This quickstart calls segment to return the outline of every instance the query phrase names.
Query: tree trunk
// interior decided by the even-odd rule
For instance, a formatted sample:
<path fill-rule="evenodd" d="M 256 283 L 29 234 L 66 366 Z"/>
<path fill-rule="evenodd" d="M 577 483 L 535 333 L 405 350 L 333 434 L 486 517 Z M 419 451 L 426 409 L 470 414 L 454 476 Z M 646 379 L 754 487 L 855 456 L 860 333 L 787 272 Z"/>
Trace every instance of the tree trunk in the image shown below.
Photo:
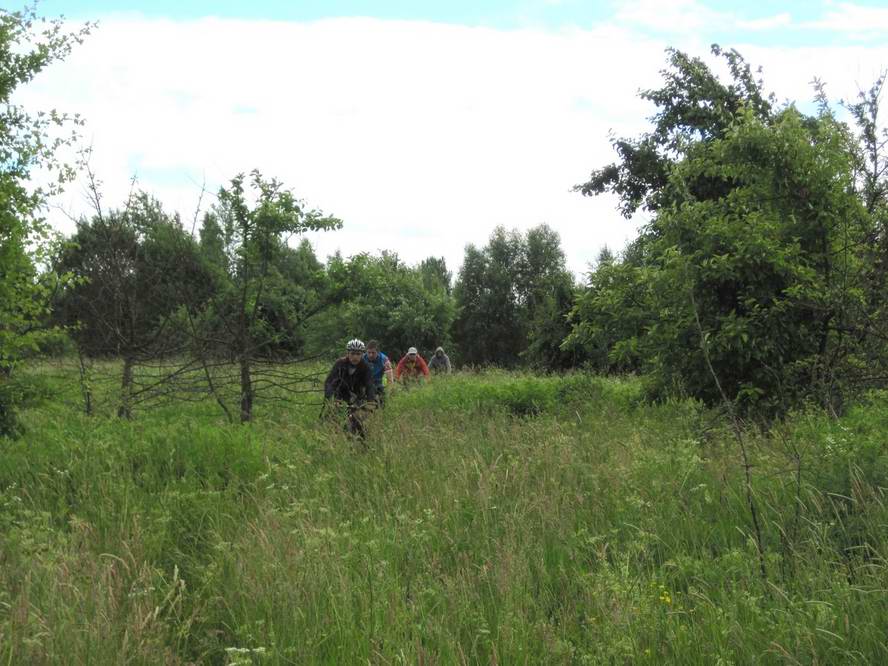
<path fill-rule="evenodd" d="M 134 359 L 130 357 L 125 357 L 122 378 L 120 404 L 118 410 L 118 417 L 129 419 L 132 417 L 131 406 L 133 379 L 133 375 Z"/>
<path fill-rule="evenodd" d="M 78 354 L 80 377 L 80 385 L 84 403 L 85 414 L 91 417 L 93 413 L 92 402 L 92 394 L 89 373 L 82 351 L 78 345 Z"/>
<path fill-rule="evenodd" d="M 251 379 L 251 374 L 250 361 L 248 357 L 242 356 L 240 360 L 241 409 L 241 415 L 240 417 L 241 423 L 249 422 L 252 416 L 253 390 Z"/>

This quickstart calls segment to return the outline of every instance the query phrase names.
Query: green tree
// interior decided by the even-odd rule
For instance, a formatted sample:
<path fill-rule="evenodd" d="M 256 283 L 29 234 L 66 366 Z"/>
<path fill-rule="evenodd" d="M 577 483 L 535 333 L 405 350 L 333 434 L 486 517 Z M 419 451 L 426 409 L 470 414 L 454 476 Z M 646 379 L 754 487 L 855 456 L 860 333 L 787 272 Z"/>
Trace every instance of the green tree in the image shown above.
<path fill-rule="evenodd" d="M 593 369 L 605 373 L 637 372 L 644 368 L 646 357 L 642 354 L 648 329 L 653 325 L 655 313 L 651 298 L 643 254 L 648 238 L 640 235 L 618 258 L 606 249 L 602 251 L 589 274 L 585 287 L 578 296 L 568 318 L 570 332 L 563 342 L 562 347 L 584 361 Z"/>
<path fill-rule="evenodd" d="M 228 259 L 225 253 L 225 239 L 216 215 L 211 212 L 206 212 L 203 218 L 199 234 L 199 245 L 201 253 L 211 267 L 212 266 L 222 275 L 228 272 Z"/>
<path fill-rule="evenodd" d="M 293 318 L 305 314 L 295 311 L 292 289 L 298 288 L 285 278 L 281 270 L 293 270 L 297 276 L 304 267 L 310 274 L 314 268 L 304 246 L 293 256 L 288 240 L 307 231 L 335 229 L 341 227 L 341 221 L 315 210 L 310 210 L 277 180 L 264 178 L 258 171 L 253 171 L 248 183 L 242 174 L 233 178 L 229 186 L 220 189 L 218 201 L 210 217 L 210 227 L 202 233 L 201 242 L 207 256 L 214 256 L 223 263 L 215 266 L 219 285 L 202 320 L 205 331 L 198 344 L 211 346 L 217 355 L 233 358 L 239 369 L 240 422 L 251 421 L 256 388 L 253 377 L 255 362 L 277 355 L 293 341 Z"/>
<path fill-rule="evenodd" d="M 423 285 L 426 291 L 433 292 L 437 290 L 444 291 L 449 297 L 452 292 L 452 273 L 447 269 L 446 260 L 442 257 L 428 257 L 419 264 L 418 270 L 422 277 Z"/>
<path fill-rule="evenodd" d="M 609 191 L 617 195 L 621 212 L 628 217 L 641 208 L 652 212 L 674 201 L 667 183 L 672 166 L 685 152 L 688 146 L 723 136 L 736 114 L 742 109 L 763 121 L 767 121 L 773 113 L 774 98 L 764 93 L 762 81 L 756 79 L 749 65 L 738 52 L 712 45 L 712 53 L 724 60 L 730 74 L 729 82 L 724 82 L 701 60 L 674 49 L 668 49 L 668 67 L 660 72 L 665 82 L 662 87 L 641 92 L 640 97 L 655 104 L 659 110 L 651 119 L 654 128 L 637 138 L 614 138 L 611 143 L 620 160 L 594 171 L 588 181 L 573 188 L 589 197 Z M 698 181 L 688 185 L 704 192 L 710 184 L 708 177 L 703 174 Z"/>
<path fill-rule="evenodd" d="M 309 324 L 315 316 L 331 305 L 328 295 L 329 290 L 325 282 L 324 265 L 317 259 L 310 241 L 303 239 L 296 248 L 285 247 L 277 263 L 280 279 L 273 282 L 274 290 L 267 290 L 261 306 L 261 317 L 271 328 L 283 332 L 276 349 L 289 357 L 297 357 L 305 355 Z"/>
<path fill-rule="evenodd" d="M 40 167 L 54 174 L 58 185 L 72 177 L 71 169 L 55 160 L 58 149 L 74 140 L 79 118 L 51 111 L 33 115 L 12 101 L 13 92 L 54 61 L 65 57 L 87 34 L 88 27 L 72 33 L 66 32 L 61 21 L 46 21 L 38 19 L 33 9 L 14 12 L 0 9 L 0 434 L 13 434 L 16 429 L 15 408 L 24 396 L 22 386 L 12 378 L 15 365 L 26 354 L 37 349 L 44 338 L 52 333 L 44 326 L 56 281 L 52 276 L 39 274 L 37 266 L 45 261 L 49 251 L 47 227 L 41 216 L 41 207 L 47 194 L 53 189 L 32 188 L 29 181 L 33 170 Z"/>
<path fill-rule="evenodd" d="M 852 116 L 857 131 L 858 149 L 855 154 L 855 187 L 871 220 L 863 251 L 867 268 L 863 288 L 866 306 L 856 313 L 852 334 L 859 339 L 865 350 L 856 374 L 858 383 L 865 385 L 881 383 L 888 367 L 888 311 L 885 304 L 888 293 L 888 153 L 888 131 L 880 114 L 880 104 L 886 76 L 884 72 L 868 89 L 860 91 L 855 101 L 843 103 Z"/>
<path fill-rule="evenodd" d="M 519 274 L 521 270 L 522 238 L 517 231 L 508 232 L 501 226 L 494 230 L 487 246 L 479 249 L 470 244 L 467 248 L 454 291 L 458 313 L 454 324 L 454 337 L 461 362 L 476 365 L 493 364 L 509 367 L 517 365 L 527 342 L 527 323 L 522 311 Z"/>
<path fill-rule="evenodd" d="M 834 407 L 841 403 L 842 363 L 855 353 L 854 342 L 845 332 L 853 311 L 860 308 L 862 264 L 856 252 L 866 235 L 869 219 L 852 188 L 852 154 L 846 129 L 828 116 L 808 120 L 790 107 L 767 126 L 750 114 L 740 115 L 727 137 L 697 147 L 672 175 L 671 186 L 683 190 L 686 181 L 704 174 L 731 182 L 729 192 L 717 199 L 700 199 L 685 191 L 683 204 L 666 211 L 657 219 L 660 268 L 652 284 L 661 306 L 669 306 L 669 316 L 660 318 L 649 334 L 663 344 L 658 361 L 662 375 L 683 381 L 689 392 L 713 402 L 720 397 L 701 354 L 681 354 L 681 347 L 706 345 L 713 368 L 728 396 L 780 412 L 809 394 Z M 697 313 L 681 307 L 681 291 Z M 678 335 L 679 344 L 664 344 Z"/>
<path fill-rule="evenodd" d="M 546 225 L 540 225 L 527 231 L 525 238 L 524 259 L 522 264 L 521 285 L 525 292 L 524 302 L 529 326 L 527 348 L 521 355 L 534 366 L 553 370 L 569 368 L 577 363 L 576 354 L 562 347 L 562 343 L 570 331 L 568 316 L 574 304 L 576 292 L 573 275 L 567 270 L 559 234 Z"/>
<path fill-rule="evenodd" d="M 309 241 L 303 238 L 296 249 L 283 242 L 274 254 L 257 309 L 257 326 L 264 327 L 268 341 L 257 354 L 264 359 L 290 359 L 301 356 L 305 350 L 307 325 L 310 319 L 330 303 L 325 296 L 327 290 L 324 281 L 323 265 L 319 262 Z M 204 218 L 199 237 L 201 253 L 213 272 L 217 289 L 221 289 L 229 278 L 229 269 L 237 259 L 227 257 L 225 235 L 214 212 L 209 212 Z M 220 340 L 227 336 L 225 319 L 217 316 L 203 322 L 211 337 Z"/>
<path fill-rule="evenodd" d="M 481 249 L 468 245 L 454 291 L 457 309 L 453 332 L 460 359 L 469 364 L 494 364 L 506 367 L 515 366 L 526 360 L 538 365 L 553 368 L 565 367 L 571 363 L 572 355 L 559 348 L 569 329 L 565 319 L 573 303 L 574 291 L 573 278 L 566 268 L 558 234 L 544 224 L 523 233 L 498 227 L 493 231 L 487 245 Z"/>
<path fill-rule="evenodd" d="M 71 242 L 65 245 L 56 261 L 56 270 L 76 278 L 61 293 L 54 308 L 57 321 L 66 326 L 84 356 L 122 359 L 121 399 L 117 415 L 128 419 L 132 414 L 134 370 L 137 364 L 170 354 L 183 352 L 184 339 L 177 327 L 176 313 L 183 306 L 196 310 L 212 292 L 212 277 L 201 259 L 197 244 L 183 229 L 178 217 L 164 212 L 160 203 L 145 193 L 140 193 L 133 196 L 126 207 L 79 222 Z"/>
<path fill-rule="evenodd" d="M 337 254 L 328 261 L 326 276 L 331 300 L 338 302 L 337 306 L 326 313 L 313 332 L 320 352 L 339 353 L 345 340 L 351 337 L 380 340 L 384 351 L 396 361 L 412 345 L 426 355 L 438 346 L 449 344 L 448 332 L 454 315 L 453 301 L 441 279 L 446 267 L 442 260 L 428 259 L 417 267 L 406 266 L 395 253 L 384 252 L 379 257 L 360 253 L 346 260 Z M 435 270 L 430 272 L 428 266 L 434 266 Z"/>
<path fill-rule="evenodd" d="M 629 159 L 610 172 L 620 177 L 595 182 L 622 195 L 624 210 L 632 211 L 640 202 L 656 214 L 632 249 L 633 257 L 598 267 L 573 313 L 574 330 L 567 344 L 591 345 L 586 350 L 600 362 L 650 369 L 657 395 L 677 389 L 713 403 L 726 398 L 769 413 L 780 412 L 814 394 L 831 408 L 841 404 L 845 372 L 860 352 L 848 330 L 855 313 L 865 306 L 861 289 L 867 265 L 860 252 L 873 224 L 854 188 L 855 143 L 848 129 L 823 107 L 816 117 L 803 116 L 791 106 L 774 111 L 736 54 L 730 54 L 732 84 L 717 84 L 699 61 L 671 52 L 672 71 L 663 90 L 644 93 L 663 107 L 655 119 L 654 145 L 669 147 L 659 154 L 662 179 L 646 184 L 643 196 L 618 184 L 638 167 Z M 675 89 L 676 81 L 691 89 L 686 95 Z M 694 86 L 705 81 L 705 96 Z"/>

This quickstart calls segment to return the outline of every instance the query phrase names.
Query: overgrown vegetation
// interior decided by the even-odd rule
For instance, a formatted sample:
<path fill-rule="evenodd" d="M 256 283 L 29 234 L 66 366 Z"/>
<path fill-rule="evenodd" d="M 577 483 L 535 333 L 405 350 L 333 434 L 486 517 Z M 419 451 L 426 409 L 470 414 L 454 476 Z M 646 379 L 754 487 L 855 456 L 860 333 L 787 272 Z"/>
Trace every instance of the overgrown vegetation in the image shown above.
<path fill-rule="evenodd" d="M 74 45 L 80 42 L 88 31 L 88 27 L 72 33 L 67 32 L 61 21 L 39 21 L 32 8 L 19 12 L 0 11 L 0 436 L 15 434 L 18 430 L 16 411 L 32 393 L 18 382 L 15 369 L 20 359 L 37 350 L 55 332 L 41 325 L 47 316 L 53 292 L 60 285 L 58 276 L 41 274 L 37 266 L 49 257 L 51 250 L 49 229 L 41 215 L 45 196 L 72 176 L 71 167 L 57 160 L 56 149 L 74 142 L 80 118 L 57 112 L 30 113 L 12 102 L 13 92 L 54 61 L 66 56 Z M 43 168 L 53 176 L 54 185 L 48 188 L 36 188 L 29 182 L 32 170 Z"/>
<path fill-rule="evenodd" d="M 10 103 L 12 92 L 83 39 L 87 30 L 67 34 L 60 22 L 39 23 L 34 11 L 0 12 L 0 590 L 0 658 L 4 663 L 287 664 L 318 663 L 878 663 L 888 659 L 884 627 L 888 580 L 886 405 L 886 144 L 878 113 L 883 79 L 845 106 L 852 124 L 841 121 L 818 82 L 815 114 L 776 104 L 739 53 L 713 48 L 730 73 L 723 81 L 701 60 L 670 50 L 662 87 L 641 93 L 657 107 L 650 133 L 613 141 L 619 160 L 593 172 L 582 194 L 615 193 L 626 216 L 643 209 L 652 217 L 638 238 L 617 255 L 604 249 L 581 288 L 566 269 L 558 234 L 545 224 L 524 232 L 497 227 L 485 247 L 468 246 L 456 280 L 441 257 L 408 266 L 394 253 L 318 259 L 302 232 L 339 229 L 340 220 L 312 210 L 273 177 L 236 175 L 191 232 L 147 193 L 135 193 L 118 209 L 102 210 L 99 180 L 89 173 L 96 210 L 66 242 L 53 243 L 40 214 L 48 192 L 28 185 L 34 169 L 47 167 L 62 183 L 73 174 L 56 156 L 75 136 L 52 134 L 80 119 L 28 112 Z M 394 360 L 413 345 L 426 354 L 444 343 L 462 371 L 408 391 L 389 387 L 387 408 L 367 411 L 368 438 L 357 448 L 334 419 L 321 421 L 315 399 L 326 360 L 352 337 L 379 338 Z"/>
<path fill-rule="evenodd" d="M 0 448 L 0 657 L 6 663 L 356 663 L 740 663 L 763 662 L 876 663 L 888 657 L 882 620 L 886 614 L 888 462 L 884 394 L 837 420 L 806 411 L 750 439 L 755 495 L 761 508 L 767 577 L 760 574 L 736 448 L 720 417 L 690 400 L 648 406 L 639 380 L 486 373 L 458 375 L 391 396 L 387 408 L 371 417 L 368 453 L 356 453 L 338 427 L 317 421 L 317 406 L 271 408 L 248 427 L 228 425 L 209 403 L 155 410 L 137 421 L 95 420 L 60 406 L 25 412 L 27 435 Z"/>
<path fill-rule="evenodd" d="M 803 115 L 792 104 L 779 109 L 739 53 L 712 48 L 726 62 L 731 78 L 723 82 L 699 59 L 671 50 L 662 88 L 641 93 L 658 107 L 651 131 L 638 138 L 613 141 L 621 161 L 593 172 L 589 181 L 576 189 L 590 195 L 608 191 L 619 195 L 626 216 L 642 207 L 653 215 L 642 233 L 621 256 L 598 263 L 572 312 L 573 329 L 564 346 L 586 352 L 598 370 L 632 369 L 649 374 L 654 396 L 691 395 L 714 405 L 723 399 L 700 350 L 704 344 L 725 395 L 750 415 L 779 416 L 811 400 L 838 414 L 848 399 L 883 382 L 886 352 L 880 314 L 885 286 L 880 269 L 886 218 L 884 151 L 888 135 L 877 123 L 881 80 L 850 106 L 859 136 L 831 110 L 822 86 L 816 87 L 820 107 L 814 116 Z"/>

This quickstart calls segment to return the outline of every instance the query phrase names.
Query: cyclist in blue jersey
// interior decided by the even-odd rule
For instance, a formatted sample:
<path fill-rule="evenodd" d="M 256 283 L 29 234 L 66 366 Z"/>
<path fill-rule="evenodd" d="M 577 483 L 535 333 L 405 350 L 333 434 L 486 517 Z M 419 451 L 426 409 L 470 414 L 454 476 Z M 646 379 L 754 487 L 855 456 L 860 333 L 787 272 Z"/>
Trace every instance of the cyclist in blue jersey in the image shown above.
<path fill-rule="evenodd" d="M 375 340 L 370 340 L 367 344 L 363 360 L 369 364 L 376 389 L 377 399 L 381 405 L 384 404 L 385 384 L 392 384 L 393 380 L 393 371 L 391 363 L 388 357 L 379 350 L 379 343 Z"/>

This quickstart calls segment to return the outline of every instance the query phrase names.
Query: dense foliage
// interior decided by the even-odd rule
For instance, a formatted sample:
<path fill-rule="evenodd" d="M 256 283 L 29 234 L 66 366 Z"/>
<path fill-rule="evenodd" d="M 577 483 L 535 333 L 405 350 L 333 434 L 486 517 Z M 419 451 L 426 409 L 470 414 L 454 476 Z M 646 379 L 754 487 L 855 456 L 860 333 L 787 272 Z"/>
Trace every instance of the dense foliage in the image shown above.
<path fill-rule="evenodd" d="M 55 112 L 30 113 L 12 101 L 13 93 L 51 63 L 65 57 L 86 33 L 86 29 L 72 33 L 66 32 L 61 21 L 49 22 L 38 20 L 32 8 L 17 12 L 0 9 L 0 435 L 13 433 L 16 429 L 15 409 L 30 393 L 18 383 L 14 375 L 15 366 L 21 358 L 38 349 L 52 331 L 44 325 L 53 292 L 59 282 L 57 276 L 39 273 L 37 265 L 46 259 L 49 249 L 49 231 L 40 214 L 48 190 L 34 187 L 29 182 L 32 169 L 42 168 L 53 174 L 59 185 L 71 176 L 71 170 L 56 159 L 56 149 L 71 142 L 79 119 Z"/>
<path fill-rule="evenodd" d="M 428 356 L 439 345 L 448 349 L 456 366 L 531 367 L 548 371 L 587 366 L 602 372 L 645 373 L 649 397 L 691 396 L 706 402 L 739 404 L 746 413 L 773 417 L 812 400 L 838 415 L 862 389 L 883 386 L 888 368 L 888 319 L 884 307 L 886 288 L 886 138 L 878 117 L 881 80 L 847 107 L 853 127 L 837 119 L 818 83 L 818 110 L 808 116 L 790 104 L 778 105 L 739 53 L 713 47 L 714 57 L 723 61 L 728 76 L 720 78 L 704 60 L 670 49 L 661 87 L 641 93 L 657 107 L 648 133 L 612 141 L 619 160 L 596 170 L 577 190 L 584 194 L 615 193 L 626 216 L 643 211 L 651 217 L 637 238 L 618 255 L 603 251 L 580 288 L 566 268 L 559 234 L 545 224 L 523 231 L 497 226 L 484 247 L 468 245 L 455 279 L 442 257 L 430 257 L 412 267 L 390 252 L 318 259 L 303 232 L 339 229 L 341 221 L 306 208 L 282 183 L 255 173 L 235 176 L 205 216 L 196 240 L 150 196 L 142 193 L 106 215 L 98 208 L 56 257 L 53 273 L 41 273 L 42 256 L 26 249 L 42 229 L 35 213 L 42 194 L 24 189 L 30 168 L 52 161 L 54 145 L 45 139 L 47 127 L 63 117 L 33 120 L 8 103 L 3 148 L 3 279 L 0 285 L 2 395 L 11 396 L 8 378 L 17 358 L 37 344 L 47 321 L 50 285 L 60 285 L 53 320 L 66 326 L 82 357 L 124 359 L 122 415 L 132 415 L 126 394 L 132 363 L 178 354 L 186 368 L 201 367 L 210 383 L 213 363 L 238 365 L 240 420 L 250 421 L 256 392 L 255 365 L 335 355 L 349 338 L 377 339 L 396 361 L 412 345 Z M 41 39 L 34 37 L 33 14 L 3 14 L 4 97 L 80 39 L 52 23 Z M 37 40 L 29 56 L 20 47 Z"/>
<path fill-rule="evenodd" d="M 430 257 L 411 267 L 392 252 L 318 258 L 304 233 L 339 229 L 342 221 L 310 209 L 280 182 L 255 171 L 222 187 L 196 236 L 143 192 L 105 213 L 94 178 L 94 211 L 65 243 L 53 244 L 39 213 L 47 192 L 29 187 L 33 170 L 46 167 L 63 181 L 72 173 L 56 157 L 71 137 L 50 135 L 75 120 L 53 113 L 34 117 L 9 102 L 12 92 L 84 37 L 50 21 L 39 28 L 33 12 L 0 12 L 0 659 L 5 663 L 754 663 L 883 663 L 888 657 L 884 628 L 888 579 L 886 414 L 888 367 L 888 163 L 878 114 L 882 79 L 845 106 L 854 124 L 840 122 L 818 84 L 818 109 L 811 115 L 773 101 L 739 53 L 713 48 L 729 72 L 723 81 L 702 60 L 671 50 L 662 87 L 641 94 L 658 107 L 649 133 L 613 142 L 619 158 L 576 188 L 584 194 L 616 193 L 625 216 L 644 210 L 650 222 L 620 254 L 602 249 L 581 288 L 566 268 L 559 234 L 544 224 L 523 232 L 497 226 L 484 247 L 469 245 L 455 279 L 442 257 Z M 351 337 L 376 338 L 394 360 L 414 345 L 426 356 L 443 344 L 459 371 L 414 388 L 389 387 L 385 409 L 363 411 L 366 438 L 348 440 L 334 408 L 318 412 L 319 386 L 330 361 Z M 65 331 L 60 359 L 33 359 Z M 737 407 L 749 415 L 770 417 L 745 428 Z M 32 409 L 39 387 L 54 399 Z M 131 417 L 147 404 L 138 424 L 101 416 Z"/>
<path fill-rule="evenodd" d="M 315 329 L 315 350 L 334 354 L 342 352 L 346 336 L 377 339 L 384 345 L 383 350 L 396 361 L 411 347 L 417 347 L 426 358 L 440 345 L 449 345 L 449 332 L 453 318 L 454 304 L 449 292 L 449 277 L 444 260 L 431 258 L 419 267 L 407 267 L 394 253 L 384 252 L 379 256 L 359 254 L 347 259 L 335 254 L 326 264 L 327 287 L 333 291 L 335 304 L 319 320 Z"/>
<path fill-rule="evenodd" d="M 179 306 L 204 300 L 211 289 L 210 274 L 201 263 L 196 242 L 183 230 L 177 218 L 166 214 L 159 203 L 143 193 L 133 197 L 124 209 L 111 211 L 78 223 L 76 232 L 60 252 L 56 260 L 56 270 L 72 275 L 73 283 L 60 294 L 54 309 L 61 323 L 69 327 L 72 336 L 84 353 L 98 357 L 123 358 L 135 355 L 150 355 L 159 350 L 170 349 L 171 317 Z"/>
<path fill-rule="evenodd" d="M 884 171 L 860 181 L 861 154 L 877 135 L 858 137 L 832 113 L 822 96 L 818 114 L 807 117 L 792 106 L 776 109 L 738 54 L 715 49 L 728 63 L 733 80 L 722 84 L 701 61 L 672 51 L 664 87 L 642 95 L 659 106 L 652 132 L 636 140 L 614 141 L 622 161 L 593 173 L 589 182 L 577 188 L 585 193 L 616 192 L 627 215 L 644 206 L 653 216 L 638 239 L 617 259 L 598 263 L 572 313 L 573 330 L 564 347 L 584 351 L 600 370 L 634 369 L 649 372 L 653 395 L 688 394 L 710 402 L 736 400 L 749 412 L 777 414 L 810 399 L 838 412 L 850 393 L 882 381 L 859 370 L 884 366 L 886 350 L 873 321 L 885 294 L 880 267 L 884 217 Z M 879 100 L 876 94 L 859 102 L 870 113 Z"/>
<path fill-rule="evenodd" d="M 567 331 L 565 316 L 573 301 L 573 278 L 566 268 L 558 234 L 546 225 L 540 225 L 523 234 L 500 227 L 494 230 L 487 245 L 481 249 L 469 244 L 454 290 L 458 314 L 454 324 L 454 338 L 463 362 L 478 365 L 492 364 L 508 367 L 517 366 L 524 358 L 551 368 L 567 366 L 568 357 L 558 348 Z"/>
<path fill-rule="evenodd" d="M 287 273 L 298 278 L 303 270 L 312 271 L 311 258 L 290 249 L 287 241 L 308 231 L 336 229 L 342 225 L 340 220 L 309 209 L 277 180 L 264 178 L 258 171 L 253 171 L 247 184 L 242 174 L 233 178 L 229 187 L 220 188 L 217 203 L 205 221 L 204 245 L 216 275 L 216 288 L 209 294 L 207 308 L 203 311 L 196 336 L 202 358 L 208 354 L 228 356 L 240 367 L 240 418 L 242 422 L 251 420 L 255 391 L 251 368 L 257 360 L 299 350 L 299 327 L 307 312 L 308 303 Z"/>

